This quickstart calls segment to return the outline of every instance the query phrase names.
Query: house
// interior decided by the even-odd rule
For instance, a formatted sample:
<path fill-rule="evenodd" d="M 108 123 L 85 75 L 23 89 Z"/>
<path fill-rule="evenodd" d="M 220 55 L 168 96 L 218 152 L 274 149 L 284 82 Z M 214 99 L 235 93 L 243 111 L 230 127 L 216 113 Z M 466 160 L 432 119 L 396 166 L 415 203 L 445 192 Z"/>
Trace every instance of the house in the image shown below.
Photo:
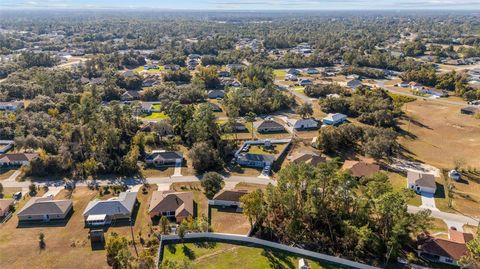
<path fill-rule="evenodd" d="M 301 258 L 298 263 L 298 269 L 309 269 L 309 267 L 305 259 L 303 258 Z"/>
<path fill-rule="evenodd" d="M 465 107 L 460 110 L 462 114 L 469 115 L 474 115 L 478 113 L 480 113 L 480 108 L 471 106 L 467 107 Z"/>
<path fill-rule="evenodd" d="M 21 165 L 27 165 L 33 160 L 38 158 L 39 157 L 38 153 L 7 153 L 5 154 L 0 154 L 0 166 Z"/>
<path fill-rule="evenodd" d="M 422 91 L 423 89 L 423 85 L 419 83 L 415 82 L 410 82 L 409 84 L 411 89 L 413 90 Z"/>
<path fill-rule="evenodd" d="M 417 249 L 417 254 L 421 257 L 427 259 L 431 261 L 453 265 L 458 265 L 458 260 L 463 256 L 467 254 L 467 249 L 466 244 L 474 238 L 472 234 L 466 233 L 461 232 L 454 229 L 449 229 L 448 232 L 449 237 L 448 239 L 432 237 L 428 236 L 424 238 L 419 239 L 419 245 Z"/>
<path fill-rule="evenodd" d="M 342 166 L 342 170 L 344 170 L 349 171 L 352 175 L 353 176 L 357 178 L 365 178 L 373 176 L 376 173 L 380 171 L 380 166 L 376 164 L 363 161 L 346 160 Z"/>
<path fill-rule="evenodd" d="M 319 74 L 319 70 L 315 68 L 308 68 L 306 71 L 307 74 L 311 75 L 315 74 Z"/>
<path fill-rule="evenodd" d="M 256 127 L 258 132 L 261 133 L 281 132 L 284 132 L 285 130 L 284 126 L 281 124 L 273 120 L 264 120 Z"/>
<path fill-rule="evenodd" d="M 24 103 L 20 101 L 14 101 L 10 102 L 0 102 L 0 111 L 15 111 L 19 109 L 24 107 Z"/>
<path fill-rule="evenodd" d="M 9 151 L 14 145 L 14 141 L 12 140 L 0 140 L 0 154 L 3 154 Z"/>
<path fill-rule="evenodd" d="M 210 200 L 208 202 L 209 205 L 227 207 L 240 207 L 240 198 L 246 194 L 249 193 L 245 190 L 222 190 L 218 193 Z"/>
<path fill-rule="evenodd" d="M 323 124 L 330 125 L 337 125 L 342 123 L 346 121 L 347 120 L 347 116 L 343 114 L 339 113 L 331 114 L 331 113 L 322 119 Z"/>
<path fill-rule="evenodd" d="M 211 108 L 213 112 L 221 112 L 222 110 L 222 108 L 218 105 L 214 103 L 208 103 L 208 104 Z"/>
<path fill-rule="evenodd" d="M 208 98 L 213 99 L 224 98 L 225 94 L 226 93 L 222 90 L 209 90 L 207 94 Z"/>
<path fill-rule="evenodd" d="M 153 165 L 159 167 L 172 166 L 176 166 L 177 162 L 181 162 L 183 159 L 183 154 L 180 152 L 168 151 L 160 150 L 157 150 L 153 151 L 145 157 L 145 162 L 148 164 Z"/>
<path fill-rule="evenodd" d="M 236 160 L 239 165 L 251 167 L 263 168 L 267 166 L 271 166 L 275 160 L 274 156 L 268 155 L 257 154 L 245 153 L 241 153 L 237 156 Z"/>
<path fill-rule="evenodd" d="M 101 226 L 110 224 L 114 221 L 121 220 L 131 220 L 132 215 L 137 199 L 137 192 L 121 192 L 118 197 L 107 199 L 109 200 L 100 200 L 96 199 L 89 202 L 83 213 L 83 215 L 86 225 L 91 226 Z"/>
<path fill-rule="evenodd" d="M 90 83 L 96 85 L 100 85 L 105 83 L 106 82 L 106 78 L 102 78 L 101 77 L 97 78 L 94 78 L 90 79 Z"/>
<path fill-rule="evenodd" d="M 153 104 L 149 102 L 140 102 L 140 108 L 141 112 L 146 113 L 151 113 L 152 111 Z"/>
<path fill-rule="evenodd" d="M 429 174 L 410 171 L 408 171 L 407 176 L 407 188 L 409 188 L 413 190 L 418 193 L 427 193 L 434 194 L 436 191 L 436 185 L 435 178 L 433 174 Z"/>
<path fill-rule="evenodd" d="M 404 88 L 409 87 L 409 82 L 405 81 L 402 81 L 398 83 L 397 84 L 398 87 L 402 87 Z"/>
<path fill-rule="evenodd" d="M 143 87 L 151 87 L 155 85 L 156 83 L 157 85 L 157 80 L 153 79 L 145 79 L 144 81 L 143 79 L 142 86 Z"/>
<path fill-rule="evenodd" d="M 310 164 L 314 166 L 316 166 L 320 163 L 322 163 L 326 162 L 326 157 L 320 155 L 315 153 L 310 153 L 300 152 L 302 153 L 297 153 L 288 157 L 289 160 L 294 163 L 305 163 Z"/>
<path fill-rule="evenodd" d="M 306 119 L 289 119 L 287 122 L 287 124 L 297 130 L 307 130 L 316 129 L 319 127 L 319 123 L 314 119 L 310 118 Z"/>
<path fill-rule="evenodd" d="M 448 92 L 443 90 L 439 90 L 434 88 L 428 87 L 424 87 L 422 92 L 428 94 L 439 97 L 448 97 Z"/>
<path fill-rule="evenodd" d="M 287 74 L 293 75 L 297 76 L 300 75 L 301 71 L 300 73 L 300 70 L 292 68 L 293 69 L 289 69 L 287 72 Z"/>
<path fill-rule="evenodd" d="M 222 124 L 222 127 L 225 128 L 233 128 L 231 129 L 227 129 L 227 131 L 239 132 L 243 132 L 247 131 L 247 129 L 245 125 L 243 123 L 239 122 L 235 122 L 234 124 L 233 122 L 233 126 L 228 126 L 228 123 L 226 123 Z"/>
<path fill-rule="evenodd" d="M 135 74 L 132 70 L 128 70 L 126 71 L 125 71 L 121 74 L 126 78 L 134 77 L 135 75 Z"/>
<path fill-rule="evenodd" d="M 304 86 L 311 85 L 314 83 L 310 80 L 308 79 L 302 79 L 299 84 L 300 86 Z"/>
<path fill-rule="evenodd" d="M 285 80 L 288 81 L 297 81 L 298 79 L 297 75 L 292 74 L 289 74 L 285 75 Z"/>
<path fill-rule="evenodd" d="M 65 219 L 68 214 L 72 211 L 73 205 L 72 200 L 54 200 L 52 196 L 46 197 L 32 197 L 25 205 L 17 214 L 19 221 L 41 221 L 60 220 Z"/>
<path fill-rule="evenodd" d="M 122 101 L 130 101 L 139 99 L 140 95 L 141 94 L 137 91 L 129 90 L 130 91 L 125 91 L 120 97 Z"/>
<path fill-rule="evenodd" d="M 4 217 L 10 212 L 11 208 L 14 204 L 14 200 L 12 199 L 0 199 L 0 218 L 3 217 Z"/>
<path fill-rule="evenodd" d="M 151 198 L 148 212 L 151 218 L 165 216 L 168 218 L 175 218 L 176 222 L 179 223 L 184 219 L 188 217 L 193 217 L 194 215 L 193 193 L 191 192 L 160 191 L 154 191 Z"/>
<path fill-rule="evenodd" d="M 219 71 L 218 74 L 219 77 L 230 77 L 231 75 L 232 74 L 228 71 Z"/>
<path fill-rule="evenodd" d="M 347 87 L 352 88 L 350 89 L 355 90 L 361 86 L 362 86 L 361 80 L 360 82 L 358 79 L 352 79 L 347 82 Z"/>

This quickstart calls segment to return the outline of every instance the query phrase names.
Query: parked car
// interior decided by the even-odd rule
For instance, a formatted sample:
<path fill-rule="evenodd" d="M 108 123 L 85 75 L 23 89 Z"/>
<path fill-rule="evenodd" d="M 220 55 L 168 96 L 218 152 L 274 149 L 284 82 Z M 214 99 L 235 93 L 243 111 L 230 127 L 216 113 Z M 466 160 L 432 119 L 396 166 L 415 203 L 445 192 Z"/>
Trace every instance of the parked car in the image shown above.
<path fill-rule="evenodd" d="M 20 200 L 21 196 L 22 198 L 22 193 L 21 192 L 17 192 L 13 194 L 13 198 L 16 200 Z"/>

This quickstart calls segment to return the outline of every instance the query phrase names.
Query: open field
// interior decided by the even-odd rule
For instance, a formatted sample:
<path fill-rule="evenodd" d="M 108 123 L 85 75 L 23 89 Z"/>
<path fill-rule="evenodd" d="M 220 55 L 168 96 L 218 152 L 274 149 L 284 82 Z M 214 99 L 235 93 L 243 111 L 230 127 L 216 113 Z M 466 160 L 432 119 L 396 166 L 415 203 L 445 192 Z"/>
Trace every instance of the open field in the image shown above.
<path fill-rule="evenodd" d="M 462 173 L 464 179 L 459 182 L 449 180 L 447 184 L 443 181 L 441 184 L 442 179 L 437 181 L 437 192 L 435 196 L 436 207 L 442 211 L 458 214 L 459 213 L 474 217 L 480 217 L 480 176 L 466 171 Z M 450 192 L 451 198 L 451 206 L 448 205 L 448 192 Z M 444 189 L 449 185 L 451 186 L 450 190 Z"/>
<path fill-rule="evenodd" d="M 243 213 L 239 212 L 235 212 L 235 209 L 229 208 L 221 209 L 223 208 L 211 208 L 211 226 L 214 232 L 222 233 L 239 234 L 245 235 L 249 232 L 250 228 L 250 224 L 247 217 Z"/>
<path fill-rule="evenodd" d="M 270 249 L 266 249 L 233 245 L 221 243 L 199 244 L 188 243 L 183 245 L 181 244 L 166 246 L 164 253 L 164 260 L 181 262 L 185 260 L 191 261 L 197 269 L 225 269 L 236 268 L 255 269 L 274 268 L 278 269 L 287 268 L 297 268 L 300 257 Z M 342 268 L 340 266 L 329 264 L 325 262 L 316 262 L 309 260 L 308 262 L 311 269 L 329 268 L 327 269 Z"/>
<path fill-rule="evenodd" d="M 0 268 L 110 268 L 106 262 L 106 252 L 102 250 L 92 251 L 88 235 L 88 229 L 84 229 L 83 211 L 90 200 L 98 195 L 97 191 L 82 187 L 74 190 L 71 195 L 74 211 L 66 224 L 47 226 L 36 226 L 21 228 L 17 228 L 18 220 L 16 214 L 0 228 Z M 140 204 L 133 230 L 137 247 L 140 247 L 140 232 L 144 241 L 157 240 L 153 236 L 147 211 L 150 194 L 154 187 L 146 194 L 138 193 L 138 200 Z M 112 227 L 106 232 L 106 236 L 112 232 L 119 233 L 131 240 L 130 227 Z M 44 233 L 46 246 L 44 250 L 40 250 L 38 244 L 38 237 L 39 233 Z M 69 192 L 62 190 L 55 198 L 62 199 L 70 197 Z M 17 209 L 21 208 L 29 198 L 21 201 Z M 21 250 L 21 256 L 17 253 Z"/>
<path fill-rule="evenodd" d="M 155 119 L 160 120 L 165 119 L 169 119 L 169 116 L 167 115 L 163 112 L 152 112 L 152 113 L 146 116 L 142 117 L 144 119 Z"/>
<path fill-rule="evenodd" d="M 455 160 L 462 160 L 466 166 L 478 167 L 480 160 L 480 125 L 480 120 L 474 118 L 470 116 L 460 114 L 459 107 L 436 103 L 432 101 L 419 100 L 404 105 L 403 110 L 406 112 L 407 118 L 402 119 L 399 124 L 405 135 L 399 138 L 399 143 L 406 148 L 406 155 L 427 163 L 442 168 L 451 169 Z"/>

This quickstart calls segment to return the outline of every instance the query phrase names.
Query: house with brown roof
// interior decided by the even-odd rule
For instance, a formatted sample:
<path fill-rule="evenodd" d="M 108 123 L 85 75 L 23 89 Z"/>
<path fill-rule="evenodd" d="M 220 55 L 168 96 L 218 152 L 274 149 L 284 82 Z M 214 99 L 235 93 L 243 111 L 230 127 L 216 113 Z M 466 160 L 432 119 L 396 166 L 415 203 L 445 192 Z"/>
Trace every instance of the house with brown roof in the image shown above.
<path fill-rule="evenodd" d="M 34 197 L 29 200 L 25 205 L 17 214 L 19 221 L 41 221 L 60 220 L 65 219 L 72 209 L 73 205 L 71 200 L 55 200 L 50 196 L 46 197 Z"/>
<path fill-rule="evenodd" d="M 21 165 L 27 165 L 33 160 L 38 158 L 39 154 L 37 153 L 7 153 L 5 154 L 0 154 L 0 166 Z"/>
<path fill-rule="evenodd" d="M 194 216 L 193 193 L 191 192 L 160 191 L 154 191 L 151 198 L 148 212 L 151 218 L 166 216 L 168 218 L 175 218 L 176 222 L 179 223 L 185 218 Z"/>
<path fill-rule="evenodd" d="M 161 167 L 174 166 L 178 163 L 182 163 L 183 161 L 183 154 L 180 152 L 169 151 L 161 150 L 155 150 L 151 153 L 146 155 L 145 159 L 145 163 L 149 165 L 153 165 L 157 167 Z"/>
<path fill-rule="evenodd" d="M 418 256 L 427 259 L 431 261 L 449 264 L 453 265 L 457 265 L 459 259 L 463 256 L 467 254 L 467 250 L 466 243 L 473 239 L 473 235 L 468 233 L 464 233 L 453 229 L 448 229 L 449 237 L 448 239 L 432 237 L 428 236 L 424 238 L 419 239 L 419 245 L 417 250 Z"/>
<path fill-rule="evenodd" d="M 9 213 L 11 208 L 14 204 L 14 200 L 12 199 L 0 199 L 0 217 L 4 217 Z"/>
<path fill-rule="evenodd" d="M 342 170 L 345 170 L 350 172 L 354 177 L 361 178 L 370 177 L 374 175 L 376 173 L 380 171 L 380 167 L 379 165 L 374 163 L 370 163 L 363 161 L 346 160 L 342 166 Z"/>
<path fill-rule="evenodd" d="M 245 190 L 222 190 L 218 193 L 210 200 L 208 202 L 209 205 L 227 207 L 240 207 L 240 198 L 249 192 Z"/>
<path fill-rule="evenodd" d="M 421 173 L 412 171 L 408 171 L 407 176 L 407 188 L 409 188 L 413 190 L 418 193 L 427 193 L 434 194 L 436 191 L 436 184 L 434 175 L 432 174 Z"/>
<path fill-rule="evenodd" d="M 260 133 L 267 133 L 280 132 L 284 132 L 285 130 L 284 126 L 281 124 L 273 120 L 264 120 L 256 126 L 257 131 Z"/>
<path fill-rule="evenodd" d="M 305 163 L 310 164 L 314 166 L 316 166 L 320 163 L 326 162 L 326 157 L 315 153 L 309 153 L 301 152 L 299 153 L 293 154 L 287 158 L 292 162 L 295 163 Z"/>

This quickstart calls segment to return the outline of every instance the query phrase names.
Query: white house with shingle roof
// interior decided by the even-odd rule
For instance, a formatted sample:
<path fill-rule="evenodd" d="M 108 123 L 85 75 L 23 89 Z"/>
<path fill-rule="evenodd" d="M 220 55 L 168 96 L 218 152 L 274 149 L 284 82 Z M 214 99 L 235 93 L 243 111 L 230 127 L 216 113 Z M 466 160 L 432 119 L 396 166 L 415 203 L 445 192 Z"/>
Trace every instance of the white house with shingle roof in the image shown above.
<path fill-rule="evenodd" d="M 408 171 L 407 176 L 407 188 L 409 188 L 413 190 L 418 193 L 427 193 L 434 194 L 436 191 L 436 184 L 434 175 L 432 174 L 421 173 L 412 171 Z"/>
<path fill-rule="evenodd" d="M 111 198 L 107 200 L 99 200 L 97 199 L 90 202 L 87 206 L 83 214 L 86 224 L 94 226 L 99 225 L 105 225 L 110 224 L 113 220 L 130 220 L 136 203 L 137 197 L 137 192 L 121 192 L 118 197 Z"/>

